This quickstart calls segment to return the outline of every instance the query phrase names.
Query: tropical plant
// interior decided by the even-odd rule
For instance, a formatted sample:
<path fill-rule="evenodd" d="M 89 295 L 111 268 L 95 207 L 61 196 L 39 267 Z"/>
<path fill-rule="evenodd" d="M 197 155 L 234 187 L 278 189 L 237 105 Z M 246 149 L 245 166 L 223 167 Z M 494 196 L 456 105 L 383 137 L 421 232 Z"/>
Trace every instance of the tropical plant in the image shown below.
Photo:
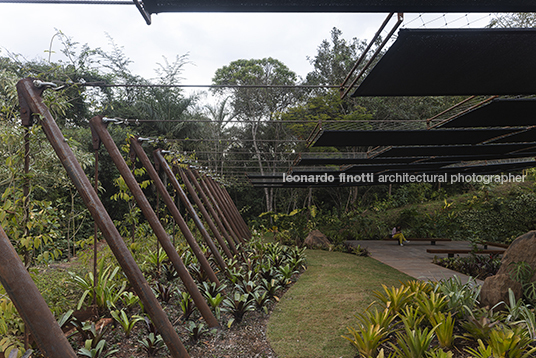
<path fill-rule="evenodd" d="M 191 338 L 194 342 L 198 341 L 205 332 L 209 332 L 206 326 L 203 322 L 197 322 L 190 321 L 186 328 Z"/>
<path fill-rule="evenodd" d="M 206 293 L 205 298 L 206 296 L 207 301 L 214 311 L 216 318 L 219 319 L 221 315 L 220 305 L 222 302 L 224 298 L 221 293 L 217 293 L 216 297 L 212 297 L 209 293 Z"/>
<path fill-rule="evenodd" d="M 410 288 L 403 285 L 398 288 L 393 287 L 390 289 L 386 286 L 382 284 L 384 291 L 383 293 L 379 291 L 374 291 L 373 295 L 383 303 L 384 307 L 387 308 L 397 314 L 410 300 L 413 297 L 414 293 L 410 292 Z"/>
<path fill-rule="evenodd" d="M 72 280 L 84 291 L 78 303 L 77 308 L 80 309 L 86 301 L 86 298 L 90 303 L 95 302 L 98 308 L 101 312 L 115 308 L 116 302 L 119 300 L 126 288 L 127 282 L 125 279 L 121 279 L 115 280 L 120 270 L 119 266 L 114 267 L 111 265 L 104 267 L 104 260 L 100 260 L 98 264 L 98 276 L 97 285 L 94 287 L 94 277 L 92 272 L 90 272 L 84 277 L 71 273 L 70 272 Z"/>
<path fill-rule="evenodd" d="M 148 357 L 152 357 L 156 355 L 164 346 L 164 342 L 161 336 L 162 335 L 155 335 L 155 333 L 151 332 L 145 338 L 141 339 L 138 341 L 141 345 L 144 351 L 147 353 Z"/>
<path fill-rule="evenodd" d="M 433 318 L 436 313 L 440 313 L 444 311 L 446 307 L 447 303 L 446 297 L 441 294 L 432 291 L 429 295 L 420 295 L 416 296 L 416 304 L 420 312 L 425 315 L 426 319 L 433 325 Z"/>
<path fill-rule="evenodd" d="M 122 293 L 121 299 L 125 308 L 130 308 L 137 304 L 139 301 L 140 303 L 139 295 L 138 297 L 135 293 L 128 291 L 126 291 Z"/>
<path fill-rule="evenodd" d="M 228 322 L 228 328 L 235 322 L 240 323 L 242 320 L 244 315 L 249 311 L 253 311 L 255 308 L 253 304 L 252 300 L 248 299 L 248 295 L 235 292 L 233 296 L 226 298 L 223 302 L 223 306 L 222 310 L 229 313 L 233 316 Z"/>
<path fill-rule="evenodd" d="M 377 324 L 363 325 L 357 329 L 350 327 L 347 328 L 351 336 L 341 336 L 351 342 L 353 346 L 357 349 L 360 355 L 364 357 L 375 357 L 378 351 L 378 347 L 387 340 L 388 332 L 378 325 Z"/>
<path fill-rule="evenodd" d="M 274 298 L 277 302 L 280 299 L 276 296 L 277 292 L 281 287 L 275 279 L 271 279 L 270 281 L 263 279 L 261 281 L 261 286 L 265 289 L 267 294 L 269 298 Z"/>
<path fill-rule="evenodd" d="M 458 276 L 456 275 L 446 280 L 442 280 L 437 283 L 434 290 L 441 292 L 447 298 L 447 307 L 450 312 L 452 312 L 459 318 L 473 311 L 474 308 L 478 302 L 478 298 L 480 294 L 481 285 L 476 284 L 474 279 L 470 278 L 467 283 L 463 284 Z"/>
<path fill-rule="evenodd" d="M 136 324 L 137 322 L 145 320 L 144 319 L 144 318 L 140 316 L 136 315 L 133 316 L 129 319 L 127 315 L 124 310 L 119 311 L 115 310 L 117 311 L 111 311 L 111 314 L 114 319 L 120 324 L 124 331 L 126 337 L 129 337 L 132 330 Z"/>
<path fill-rule="evenodd" d="M 171 285 L 163 285 L 162 283 L 158 282 L 155 287 L 156 295 L 159 299 L 166 303 L 168 303 L 171 299 L 173 295 L 173 286 Z"/>
<path fill-rule="evenodd" d="M 435 333 L 438 340 L 440 346 L 444 348 L 451 348 L 454 342 L 455 337 L 454 334 L 455 320 L 450 312 L 446 314 L 439 312 L 435 312 L 431 318 L 431 322 L 434 327 L 435 325 Z"/>
<path fill-rule="evenodd" d="M 412 329 L 408 326 L 404 326 L 405 332 L 396 334 L 397 337 L 396 344 L 389 342 L 397 357 L 404 358 L 422 358 L 426 357 L 426 353 L 430 348 L 431 343 L 434 337 L 434 328 L 432 329 L 427 328 L 421 329 L 420 328 Z"/>
<path fill-rule="evenodd" d="M 103 339 L 97 342 L 96 344 L 94 340 L 86 340 L 84 347 L 79 349 L 78 353 L 83 356 L 93 358 L 105 358 L 114 354 L 120 350 L 118 349 L 114 349 L 106 352 L 106 341 Z"/>
<path fill-rule="evenodd" d="M 266 314 L 268 313 L 268 309 L 267 304 L 271 301 L 268 295 L 267 291 L 263 290 L 262 293 L 258 290 L 254 292 L 253 291 L 252 297 L 253 295 L 253 300 L 257 309 L 260 310 L 262 309 Z"/>
<path fill-rule="evenodd" d="M 536 351 L 536 347 L 531 347 L 533 341 L 526 331 L 518 327 L 510 328 L 504 326 L 499 329 L 495 329 L 490 332 L 489 343 L 487 346 L 479 339 L 477 349 L 469 348 L 465 350 L 474 356 L 476 358 L 487 358 L 491 357 L 496 358 L 501 358 L 505 357 L 512 358 L 524 358 L 531 357 Z"/>
<path fill-rule="evenodd" d="M 190 294 L 186 291 L 182 292 L 178 291 L 180 299 L 179 300 L 179 305 L 183 313 L 182 318 L 183 320 L 187 320 L 191 315 L 194 311 L 196 306 L 195 306 Z"/>

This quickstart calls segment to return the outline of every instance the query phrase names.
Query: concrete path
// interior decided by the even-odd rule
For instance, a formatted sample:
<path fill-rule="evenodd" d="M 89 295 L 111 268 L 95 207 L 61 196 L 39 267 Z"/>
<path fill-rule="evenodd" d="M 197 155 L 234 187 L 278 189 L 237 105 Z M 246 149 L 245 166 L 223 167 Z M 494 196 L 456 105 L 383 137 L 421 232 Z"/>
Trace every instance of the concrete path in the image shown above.
<path fill-rule="evenodd" d="M 471 249 L 470 243 L 463 241 L 437 242 L 435 246 L 428 242 L 410 242 L 402 247 L 395 241 L 371 240 L 365 240 L 363 241 L 346 241 L 353 246 L 360 245 L 368 250 L 373 258 L 402 272 L 417 279 L 427 281 L 438 281 L 442 279 L 447 279 L 454 276 L 458 276 L 463 283 L 467 282 L 470 276 L 468 276 L 432 263 L 434 256 L 441 258 L 447 257 L 447 254 L 429 254 L 425 250 L 431 248 L 440 249 Z M 484 281 L 477 280 L 480 285 Z"/>

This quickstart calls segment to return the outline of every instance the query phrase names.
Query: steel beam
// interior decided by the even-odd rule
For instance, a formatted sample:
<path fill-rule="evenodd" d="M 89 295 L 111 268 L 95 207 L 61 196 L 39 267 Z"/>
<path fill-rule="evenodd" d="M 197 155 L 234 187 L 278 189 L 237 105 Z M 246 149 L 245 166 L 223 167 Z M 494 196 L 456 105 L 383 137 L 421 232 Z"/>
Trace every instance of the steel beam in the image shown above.
<path fill-rule="evenodd" d="M 40 350 L 46 357 L 55 358 L 76 358 L 77 356 L 69 343 L 29 274 L 12 245 L 2 227 L 0 227 L 0 282 L 6 291 L 33 337 Z"/>
<path fill-rule="evenodd" d="M 21 106 L 21 117 L 31 117 L 33 113 L 39 115 L 41 125 L 48 139 L 66 170 L 71 180 L 76 187 L 81 197 L 100 229 L 115 257 L 144 306 L 153 323 L 160 333 L 169 350 L 172 357 L 190 357 L 156 298 L 114 224 L 73 153 L 41 97 L 43 87 L 37 88 L 32 79 L 27 78 L 17 82 L 17 89 Z"/>
<path fill-rule="evenodd" d="M 202 268 L 208 275 L 212 277 L 219 286 L 220 284 L 207 259 L 197 243 L 197 242 L 184 219 L 180 213 L 173 200 L 150 160 L 143 149 L 137 137 L 133 137 L 129 141 L 134 152 L 144 166 L 170 212 L 175 220 L 188 243 L 200 263 Z M 215 256 L 220 267 L 225 272 L 226 265 L 211 239 L 207 244 L 208 244 L 212 252 L 216 251 Z"/>
<path fill-rule="evenodd" d="M 169 179 L 173 187 L 181 200 L 185 206 L 194 222 L 198 228 L 201 234 L 209 246 L 221 268 L 225 271 L 225 269 L 227 266 L 224 261 L 205 228 L 198 216 L 196 212 L 179 183 L 172 170 L 165 159 L 162 155 L 161 150 L 156 150 L 153 152 L 155 160 L 162 169 Z"/>
<path fill-rule="evenodd" d="M 226 211 L 232 219 L 234 223 L 239 234 L 239 239 L 241 243 L 244 243 L 247 238 L 247 235 L 243 227 L 241 221 L 240 223 L 241 218 L 233 203 L 231 199 L 227 197 L 219 185 L 209 176 L 205 176 L 205 179 L 208 184 L 212 188 L 216 198 L 219 198 L 220 202 L 226 209 Z"/>
<path fill-rule="evenodd" d="M 195 170 L 193 170 L 194 175 L 199 179 L 202 184 L 206 189 L 210 197 L 221 216 L 228 225 L 236 244 L 242 243 L 241 237 L 242 235 L 235 222 L 233 217 L 230 213 L 227 207 L 222 202 L 221 198 L 220 198 L 210 182 L 208 182 L 206 176 L 202 176 Z"/>
<path fill-rule="evenodd" d="M 219 324 L 189 273 L 168 236 L 168 235 L 145 196 L 134 176 L 131 172 L 112 138 L 106 128 L 102 120 L 102 116 L 96 116 L 89 120 L 90 125 L 103 143 L 109 153 L 112 160 L 118 169 L 134 197 L 140 209 L 150 225 L 167 255 L 193 299 L 201 314 L 210 327 L 219 327 Z M 214 282 L 219 283 L 216 277 Z"/>
<path fill-rule="evenodd" d="M 229 247 L 231 248 L 236 256 L 238 254 L 233 241 L 219 217 L 207 196 L 203 190 L 200 184 L 196 179 L 192 172 L 188 168 L 182 171 L 187 175 L 187 179 L 191 183 L 193 183 L 203 202 L 219 229 L 221 233 L 227 242 L 230 247 L 225 246 L 221 246 L 225 249 L 223 250 L 230 259 L 234 255 L 230 252 Z"/>
<path fill-rule="evenodd" d="M 224 240 L 213 221 L 210 215 L 204 206 L 196 192 L 193 186 L 184 172 L 180 167 L 178 170 L 182 180 L 185 185 L 187 190 L 197 206 L 199 210 L 205 219 L 205 221 L 213 233 L 224 252 L 229 252 L 230 253 Z"/>

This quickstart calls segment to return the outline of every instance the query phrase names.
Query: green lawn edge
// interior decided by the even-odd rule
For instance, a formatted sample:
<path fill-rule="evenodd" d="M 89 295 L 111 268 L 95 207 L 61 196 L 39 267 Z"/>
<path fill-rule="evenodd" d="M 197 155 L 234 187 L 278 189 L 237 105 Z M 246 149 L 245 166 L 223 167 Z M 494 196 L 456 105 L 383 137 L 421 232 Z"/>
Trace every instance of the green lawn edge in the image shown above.
<path fill-rule="evenodd" d="M 373 291 L 382 289 L 382 284 L 392 287 L 413 278 L 371 258 L 342 253 L 317 250 L 307 250 L 307 269 L 298 280 L 285 294 L 275 308 L 269 320 L 267 330 L 268 340 L 279 358 L 354 357 L 358 352 L 341 335 L 347 335 L 347 326 L 355 326 L 357 320 L 353 315 L 367 308 L 374 299 L 372 295 Z"/>

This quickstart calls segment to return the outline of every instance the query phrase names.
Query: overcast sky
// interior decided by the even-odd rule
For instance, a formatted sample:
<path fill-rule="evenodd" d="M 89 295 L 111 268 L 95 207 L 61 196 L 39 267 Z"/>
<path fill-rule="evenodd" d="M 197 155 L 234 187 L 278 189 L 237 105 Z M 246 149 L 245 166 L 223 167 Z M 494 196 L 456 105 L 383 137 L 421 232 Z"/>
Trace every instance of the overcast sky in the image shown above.
<path fill-rule="evenodd" d="M 27 59 L 48 58 L 48 50 L 54 34 L 59 30 L 77 42 L 96 48 L 110 49 L 108 34 L 132 61 L 131 71 L 148 79 L 155 77 L 154 70 L 165 55 L 171 62 L 178 55 L 189 54 L 190 64 L 184 67 L 184 84 L 209 85 L 215 71 L 235 60 L 272 57 L 281 61 L 303 78 L 312 68 L 307 60 L 307 56 L 314 57 L 321 40 L 329 38 L 331 29 L 335 26 L 342 31 L 344 38 L 370 39 L 384 20 L 387 14 L 294 14 L 254 13 L 243 14 L 229 13 L 165 13 L 152 15 L 152 25 L 148 26 L 134 5 L 73 5 L 0 3 L 0 55 L 5 56 L 7 52 L 23 55 Z M 483 27 L 489 22 L 491 14 L 448 14 L 428 14 L 421 17 L 417 14 L 405 14 L 405 26 L 434 28 Z M 61 44 L 56 37 L 52 43 L 52 62 L 60 59 Z"/>

